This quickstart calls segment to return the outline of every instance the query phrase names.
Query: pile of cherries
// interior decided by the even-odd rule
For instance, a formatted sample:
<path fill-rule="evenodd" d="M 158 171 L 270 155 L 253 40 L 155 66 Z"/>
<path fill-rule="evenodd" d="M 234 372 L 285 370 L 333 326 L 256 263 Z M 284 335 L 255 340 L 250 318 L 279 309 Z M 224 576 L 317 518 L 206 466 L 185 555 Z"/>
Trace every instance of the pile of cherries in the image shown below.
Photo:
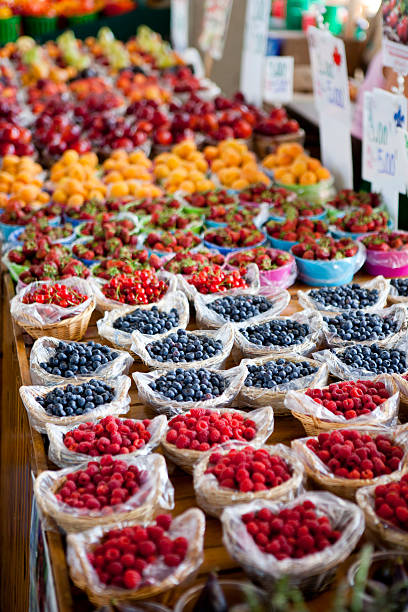
<path fill-rule="evenodd" d="M 62 308 L 67 308 L 82 304 L 84 302 L 88 299 L 88 296 L 84 295 L 77 290 L 70 288 L 63 284 L 56 284 L 51 286 L 43 285 L 25 294 L 22 300 L 23 304 L 32 304 L 36 303 L 41 304 L 51 304 L 59 306 Z"/>
<path fill-rule="evenodd" d="M 168 286 L 166 282 L 158 278 L 155 272 L 149 269 L 143 270 L 136 270 L 131 274 L 121 274 L 113 278 L 102 287 L 102 292 L 104 296 L 108 298 L 124 304 L 134 305 L 141 304 L 148 304 L 157 302 L 164 296 L 168 289 Z"/>

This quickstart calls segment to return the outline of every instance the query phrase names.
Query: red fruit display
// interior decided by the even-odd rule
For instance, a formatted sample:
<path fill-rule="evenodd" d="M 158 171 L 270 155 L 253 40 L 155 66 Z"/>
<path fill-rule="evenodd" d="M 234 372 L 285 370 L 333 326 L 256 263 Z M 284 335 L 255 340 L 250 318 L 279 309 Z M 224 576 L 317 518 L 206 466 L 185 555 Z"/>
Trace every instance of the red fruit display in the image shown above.
<path fill-rule="evenodd" d="M 369 414 L 388 399 L 390 395 L 383 382 L 365 381 L 349 381 L 334 383 L 323 389 L 308 389 L 305 393 L 317 403 L 324 406 L 328 410 L 334 414 L 342 416 L 349 420 L 365 414 Z"/>
<path fill-rule="evenodd" d="M 105 455 L 100 462 L 89 462 L 85 469 L 67 474 L 65 482 L 55 495 L 58 500 L 74 508 L 80 509 L 97 510 L 125 503 L 129 498 L 137 493 L 147 476 L 136 467 L 119 460 L 114 460 L 111 455 Z"/>
<path fill-rule="evenodd" d="M 207 208 L 220 205 L 225 206 L 230 206 L 235 204 L 236 200 L 234 196 L 228 194 L 227 190 L 222 189 L 218 190 L 210 191 L 204 193 L 200 193 L 190 194 L 184 196 L 185 201 L 191 206 L 197 208 Z"/>
<path fill-rule="evenodd" d="M 211 294 L 220 292 L 224 292 L 228 290 L 249 287 L 241 271 L 235 270 L 231 272 L 223 271 L 218 265 L 213 265 L 210 267 L 208 266 L 201 269 L 201 271 L 191 275 L 188 280 L 188 283 L 192 285 L 202 294 Z"/>
<path fill-rule="evenodd" d="M 176 230 L 184 230 L 188 225 L 195 223 L 201 226 L 201 220 L 199 216 L 194 214 L 189 214 L 183 213 L 182 215 L 177 213 L 170 209 L 166 209 L 162 211 L 153 212 L 146 222 L 147 227 L 150 228 L 169 231 Z"/>
<path fill-rule="evenodd" d="M 259 214 L 260 210 L 258 207 L 231 206 L 217 205 L 212 205 L 209 214 L 205 217 L 213 222 L 230 224 L 243 226 L 248 225 L 252 225 L 254 218 Z"/>
<path fill-rule="evenodd" d="M 333 199 L 327 202 L 328 205 L 339 210 L 343 210 L 351 207 L 356 208 L 365 205 L 369 205 L 373 208 L 379 207 L 382 203 L 380 194 L 378 193 L 356 192 L 350 189 L 344 189 L 337 193 Z"/>
<path fill-rule="evenodd" d="M 358 252 L 358 245 L 350 239 L 346 238 L 336 240 L 330 237 L 324 237 L 317 240 L 307 239 L 300 243 L 293 246 L 291 250 L 294 255 L 303 259 L 314 260 L 322 260 L 326 261 L 333 260 L 340 260 L 345 258 L 352 257 Z"/>
<path fill-rule="evenodd" d="M 44 217 L 49 221 L 57 216 L 57 213 L 54 207 L 46 206 L 40 209 L 36 209 L 22 201 L 14 198 L 11 198 L 7 203 L 5 208 L 0 215 L 0 222 L 9 225 L 16 225 L 23 226 L 35 220 L 36 221 Z"/>
<path fill-rule="evenodd" d="M 93 277 L 94 276 L 108 280 L 120 274 L 131 274 L 137 270 L 149 269 L 158 270 L 161 266 L 160 258 L 155 254 L 149 255 L 146 249 L 131 252 L 127 252 L 127 247 L 122 247 L 117 254 L 122 258 L 107 258 L 96 265 L 92 270 Z"/>
<path fill-rule="evenodd" d="M 127 419 L 122 419 L 112 416 L 108 416 L 95 423 L 83 423 L 76 428 L 66 433 L 64 437 L 64 445 L 69 451 L 85 454 L 94 457 L 108 455 L 128 454 L 143 448 L 152 436 L 148 430 L 151 422 L 149 419 L 138 421 Z"/>
<path fill-rule="evenodd" d="M 336 227 L 342 231 L 354 233 L 361 233 L 374 232 L 386 229 L 389 218 L 389 215 L 383 211 L 376 211 L 369 205 L 363 205 L 357 210 L 353 211 L 338 219 L 335 222 Z"/>
<path fill-rule="evenodd" d="M 302 504 L 274 513 L 266 507 L 254 512 L 250 512 L 242 515 L 241 519 L 246 526 L 247 531 L 256 543 L 259 549 L 264 553 L 273 555 L 276 559 L 281 560 L 289 558 L 299 559 L 320 551 L 336 543 L 341 536 L 341 532 L 333 529 L 329 518 L 320 512 L 316 512 L 316 507 L 311 501 L 307 500 Z"/>
<path fill-rule="evenodd" d="M 151 215 L 155 213 L 160 213 L 166 210 L 177 210 L 181 208 L 181 203 L 170 195 L 157 198 L 145 198 L 137 202 L 129 204 L 126 209 L 129 212 L 141 215 Z"/>
<path fill-rule="evenodd" d="M 257 265 L 260 271 L 266 271 L 276 269 L 288 264 L 293 259 L 291 255 L 286 252 L 264 247 L 257 247 L 253 249 L 245 251 L 241 251 L 231 256 L 228 260 L 228 265 L 238 268 L 242 274 L 246 274 L 248 264 L 253 263 Z"/>
<path fill-rule="evenodd" d="M 154 303 L 160 300 L 164 296 L 168 289 L 168 284 L 164 281 L 159 279 L 154 271 L 147 269 L 146 270 L 136 271 L 131 274 L 121 274 L 113 278 L 102 287 L 102 292 L 105 297 L 119 302 L 125 304 L 133 305 Z"/>
<path fill-rule="evenodd" d="M 256 435 L 257 428 L 255 422 L 249 418 L 245 418 L 243 415 L 233 411 L 224 413 L 220 413 L 215 410 L 196 408 L 184 414 L 175 417 L 169 421 L 169 429 L 166 436 L 166 441 L 171 444 L 175 445 L 178 449 L 188 449 L 202 451 L 206 451 L 217 444 L 221 444 L 230 440 L 237 440 L 245 442 L 251 441 Z"/>
<path fill-rule="evenodd" d="M 398 470 L 404 452 L 402 448 L 394 443 L 390 438 L 384 435 L 370 435 L 358 430 L 338 430 L 333 432 L 326 432 L 319 434 L 317 438 L 308 439 L 306 443 L 307 447 L 312 450 L 335 476 L 350 479 L 372 479 Z"/>
<path fill-rule="evenodd" d="M 60 280 L 73 276 L 81 278 L 88 278 L 90 274 L 89 269 L 80 261 L 71 257 L 69 257 L 58 262 L 54 261 L 44 261 L 39 264 L 34 264 L 20 274 L 19 279 L 22 283 L 27 284 L 37 281 Z"/>
<path fill-rule="evenodd" d="M 294 199 L 293 193 L 283 188 L 271 187 L 267 187 L 262 183 L 253 185 L 241 191 L 238 195 L 239 199 L 243 204 L 248 203 L 256 203 L 260 204 L 263 203 L 274 204 L 286 201 L 287 198 Z"/>
<path fill-rule="evenodd" d="M 205 268 L 211 268 L 211 266 L 222 266 L 224 263 L 224 256 L 218 253 L 204 252 L 195 253 L 191 252 L 187 252 L 183 253 L 178 253 L 173 257 L 164 265 L 164 269 L 175 274 L 189 275 L 198 273 Z"/>
<path fill-rule="evenodd" d="M 197 246 L 202 242 L 199 236 L 190 231 L 185 231 L 177 230 L 173 232 L 152 232 L 148 234 L 145 241 L 145 245 L 151 250 L 158 251 L 165 253 L 188 251 Z"/>
<path fill-rule="evenodd" d="M 55 243 L 59 241 L 70 237 L 73 235 L 74 231 L 72 224 L 66 223 L 60 226 L 51 226 L 47 217 L 40 217 L 37 221 L 37 218 L 27 225 L 25 227 L 23 232 L 18 237 L 19 241 L 39 240 L 45 237 L 52 243 Z"/>
<path fill-rule="evenodd" d="M 215 452 L 211 455 L 205 473 L 214 475 L 220 486 L 245 493 L 263 491 L 276 487 L 290 479 L 292 471 L 286 462 L 279 455 L 272 455 L 263 449 L 258 449 L 248 446 L 241 450 L 233 449 L 226 454 Z"/>
<path fill-rule="evenodd" d="M 271 215 L 275 217 L 280 217 L 293 220 L 297 217 L 303 218 L 310 217 L 316 217 L 325 213 L 325 209 L 321 204 L 309 202 L 301 198 L 290 198 L 288 199 L 282 199 L 273 205 L 270 210 Z"/>
<path fill-rule="evenodd" d="M 394 250 L 400 251 L 404 251 L 408 249 L 408 232 L 402 232 L 385 231 L 376 233 L 365 237 L 361 240 L 368 250 L 386 252 Z"/>
<path fill-rule="evenodd" d="M 240 248 L 253 246 L 260 243 L 265 239 L 264 234 L 254 225 L 252 224 L 245 227 L 234 226 L 230 226 L 207 230 L 204 235 L 204 240 L 212 245 L 230 248 Z"/>
<path fill-rule="evenodd" d="M 98 215 L 103 214 L 105 215 L 104 219 L 108 218 L 107 213 L 112 213 L 108 216 L 113 216 L 113 214 L 121 211 L 125 203 L 126 202 L 119 200 L 110 200 L 102 201 L 94 200 L 88 201 L 81 205 L 69 204 L 66 205 L 64 211 L 65 215 L 73 219 L 81 221 L 87 221 L 95 219 Z"/>
<path fill-rule="evenodd" d="M 375 513 L 382 519 L 392 524 L 396 527 L 404 531 L 408 531 L 408 474 L 404 474 L 399 481 L 377 486 L 374 491 Z"/>
<path fill-rule="evenodd" d="M 285 134 L 295 133 L 299 131 L 299 125 L 297 121 L 289 118 L 286 111 L 283 107 L 275 108 L 270 111 L 269 115 L 263 114 L 258 120 L 254 129 L 256 133 L 268 136 L 273 136 Z"/>
<path fill-rule="evenodd" d="M 26 293 L 22 300 L 23 303 L 28 304 L 38 303 L 41 304 L 52 304 L 57 305 L 63 308 L 68 308 L 85 302 L 88 298 L 88 296 L 82 294 L 78 291 L 70 288 L 63 284 L 56 284 L 52 286 L 43 286 L 28 293 Z"/>
<path fill-rule="evenodd" d="M 144 578 L 144 572 L 148 573 L 149 567 L 157 562 L 170 568 L 179 566 L 185 558 L 188 548 L 188 541 L 184 536 L 171 539 L 167 533 L 171 527 L 172 521 L 171 515 L 160 515 L 155 518 L 155 523 L 146 527 L 139 525 L 112 530 L 105 534 L 99 543 L 88 556 L 90 562 L 95 569 L 100 581 L 104 584 L 122 588 L 135 590 L 149 578 Z"/>
<path fill-rule="evenodd" d="M 120 238 L 123 244 L 132 244 L 132 234 L 137 230 L 137 226 L 133 220 L 129 218 L 119 219 L 113 218 L 110 213 L 102 213 L 94 219 L 86 222 L 79 232 L 84 236 L 90 236 L 101 241 L 105 241 L 115 237 Z M 133 241 L 134 245 L 137 241 L 136 239 Z"/>
<path fill-rule="evenodd" d="M 277 239 L 293 242 L 300 242 L 306 237 L 314 239 L 318 239 L 324 236 L 328 230 L 328 226 L 324 221 L 318 220 L 315 221 L 310 219 L 302 218 L 298 217 L 292 220 L 288 219 L 286 221 L 282 222 L 271 220 L 265 225 L 268 235 Z"/>
<path fill-rule="evenodd" d="M 42 263 L 55 263 L 56 265 L 60 265 L 64 262 L 68 261 L 72 256 L 68 247 L 61 245 L 51 245 L 50 241 L 48 237 L 43 237 L 38 239 L 25 240 L 20 248 L 20 246 L 10 250 L 7 255 L 10 262 L 20 265 L 38 265 Z"/>

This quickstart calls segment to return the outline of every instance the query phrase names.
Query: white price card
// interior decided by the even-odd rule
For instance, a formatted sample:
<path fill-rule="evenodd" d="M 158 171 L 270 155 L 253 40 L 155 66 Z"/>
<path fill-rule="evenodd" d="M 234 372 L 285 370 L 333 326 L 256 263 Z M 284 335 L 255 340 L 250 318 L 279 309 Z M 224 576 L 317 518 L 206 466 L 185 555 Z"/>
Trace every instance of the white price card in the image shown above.
<path fill-rule="evenodd" d="M 398 222 L 398 205 L 399 193 L 404 193 L 406 189 L 406 159 L 402 154 L 404 147 L 403 135 L 407 125 L 407 102 L 406 97 L 375 88 L 373 92 L 365 92 L 363 110 L 362 175 L 364 179 L 371 182 L 372 191 L 380 191 L 396 226 Z"/>
<path fill-rule="evenodd" d="M 218 60 L 222 58 L 233 0 L 205 0 L 202 27 L 198 42 L 199 47 L 204 53 L 208 53 L 213 59 Z"/>
<path fill-rule="evenodd" d="M 330 32 L 313 27 L 309 27 L 307 32 L 311 62 L 313 85 L 316 104 L 319 110 L 325 113 L 329 113 L 341 121 L 349 124 L 351 116 L 347 66 L 344 44 L 342 40 L 333 36 Z"/>
<path fill-rule="evenodd" d="M 264 100 L 270 104 L 279 103 L 287 103 L 293 99 L 293 85 L 294 63 L 294 58 L 289 56 L 267 56 L 265 63 L 264 99 Z"/>
<path fill-rule="evenodd" d="M 171 0 L 171 39 L 174 49 L 178 52 L 183 52 L 188 47 L 189 29 L 189 0 Z"/>
<path fill-rule="evenodd" d="M 250 103 L 260 106 L 262 105 L 264 88 L 264 66 L 267 44 L 269 25 L 269 15 L 271 8 L 271 4 L 270 0 L 247 0 L 243 50 L 241 64 L 240 89 Z"/>

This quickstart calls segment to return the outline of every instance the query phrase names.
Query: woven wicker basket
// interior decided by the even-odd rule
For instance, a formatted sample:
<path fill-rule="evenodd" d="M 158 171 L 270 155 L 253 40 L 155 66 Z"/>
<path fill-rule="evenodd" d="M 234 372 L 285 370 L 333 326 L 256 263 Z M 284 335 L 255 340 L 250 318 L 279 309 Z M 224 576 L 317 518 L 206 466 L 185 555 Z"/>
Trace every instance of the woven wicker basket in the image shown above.
<path fill-rule="evenodd" d="M 101 584 L 95 571 L 89 561 L 87 553 L 98 545 L 104 535 L 112 528 L 117 529 L 138 524 L 140 521 L 128 521 L 121 523 L 112 523 L 107 526 L 93 528 L 80 534 L 70 534 L 67 539 L 67 558 L 73 583 L 81 589 L 85 590 L 90 600 L 98 607 L 111 604 L 112 600 L 120 601 L 127 600 L 144 600 L 155 596 L 183 583 L 196 573 L 203 560 L 203 542 L 205 527 L 205 516 L 197 507 L 188 510 L 174 519 L 169 531 L 169 536 L 173 538 L 182 535 L 188 538 L 189 545 L 185 559 L 178 567 L 170 568 L 169 574 L 162 580 L 135 590 L 124 589 Z"/>
<path fill-rule="evenodd" d="M 396 472 L 390 475 L 382 477 L 376 481 L 375 485 L 364 487 L 358 490 L 356 494 L 356 501 L 364 514 L 366 526 L 366 531 L 372 539 L 383 547 L 399 550 L 408 551 L 408 532 L 401 530 L 378 516 L 375 511 L 374 504 L 374 492 L 376 487 L 400 480 L 403 475 L 407 473 L 406 468 L 404 471 Z"/>
<path fill-rule="evenodd" d="M 378 483 L 380 477 L 369 479 L 351 479 L 338 477 L 333 474 L 312 450 L 307 447 L 306 443 L 309 438 L 294 439 L 291 444 L 292 448 L 303 463 L 307 475 L 313 482 L 313 484 L 340 497 L 354 501 L 358 490 L 363 487 L 369 486 Z M 403 469 L 407 463 L 408 457 L 408 436 L 403 434 L 399 436 L 399 430 L 390 431 L 388 428 L 362 427 L 353 426 L 353 430 L 357 430 L 373 438 L 378 435 L 385 435 L 392 439 L 395 443 L 402 447 L 404 451 L 404 455 L 401 460 L 399 470 Z M 348 429 L 346 425 L 343 429 Z"/>
<path fill-rule="evenodd" d="M 254 446 L 265 450 L 271 455 L 280 456 L 292 470 L 291 478 L 280 485 L 263 491 L 245 493 L 219 486 L 214 476 L 205 474 L 212 453 L 214 449 L 205 454 L 194 469 L 194 486 L 197 503 L 206 513 L 216 517 L 220 517 L 225 507 L 240 503 L 245 503 L 259 499 L 286 501 L 293 499 L 301 492 L 303 480 L 303 465 L 290 450 L 282 444 Z M 249 444 L 232 442 L 217 447 L 217 453 L 226 454 L 233 449 L 241 450 Z"/>
<path fill-rule="evenodd" d="M 233 412 L 241 415 L 245 418 L 253 419 L 257 424 L 257 429 L 255 438 L 247 444 L 260 444 L 265 442 L 273 432 L 273 412 L 272 407 L 268 406 L 259 409 L 251 413 L 229 409 L 220 409 L 217 411 L 221 414 Z M 161 443 L 165 456 L 172 461 L 187 473 L 192 474 L 195 464 L 204 456 L 202 451 L 186 449 L 178 449 L 176 445 L 166 442 L 166 433 L 162 439 Z"/>
<path fill-rule="evenodd" d="M 54 337 L 63 340 L 68 340 L 77 341 L 83 338 L 87 330 L 90 318 L 95 308 L 95 300 L 93 299 L 91 303 L 82 313 L 53 324 L 41 327 L 25 325 L 19 324 L 30 336 L 37 339 L 44 336 Z"/>

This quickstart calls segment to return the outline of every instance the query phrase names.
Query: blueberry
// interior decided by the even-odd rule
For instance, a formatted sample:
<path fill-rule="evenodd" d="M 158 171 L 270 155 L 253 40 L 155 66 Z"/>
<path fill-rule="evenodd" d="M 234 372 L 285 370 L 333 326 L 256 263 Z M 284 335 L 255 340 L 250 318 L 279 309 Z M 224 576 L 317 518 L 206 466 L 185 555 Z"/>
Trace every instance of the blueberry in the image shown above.
<path fill-rule="evenodd" d="M 362 342 L 370 340 L 381 340 L 398 330 L 398 323 L 388 318 L 381 317 L 377 314 L 367 313 L 359 310 L 341 314 L 334 317 L 324 317 L 324 320 L 327 324 L 329 332 L 334 334 L 343 340 L 348 341 L 357 341 Z"/>
<path fill-rule="evenodd" d="M 397 291 L 399 296 L 407 297 L 408 295 L 408 279 L 406 278 L 397 278 L 391 280 L 391 284 Z"/>
<path fill-rule="evenodd" d="M 372 306 L 378 301 L 379 293 L 377 289 L 367 289 L 362 287 L 356 283 L 349 285 L 334 287 L 325 287 L 318 289 L 311 290 L 308 296 L 324 308 L 331 308 L 345 310 L 349 310 L 365 308 Z"/>
<path fill-rule="evenodd" d="M 263 324 L 241 328 L 240 331 L 245 338 L 252 343 L 261 346 L 268 346 L 272 345 L 283 346 L 287 346 L 299 344 L 303 342 L 305 338 L 310 332 L 308 324 L 302 324 L 294 320 L 286 319 L 276 319 Z"/>
<path fill-rule="evenodd" d="M 273 307 L 273 302 L 267 299 L 263 296 L 224 296 L 208 304 L 208 308 L 221 316 L 225 321 L 241 322 L 265 312 L 269 310 Z"/>
<path fill-rule="evenodd" d="M 153 306 L 150 310 L 137 309 L 126 315 L 115 320 L 112 326 L 116 329 L 130 333 L 136 330 L 147 335 L 162 334 L 175 327 L 179 324 L 179 316 L 177 311 L 174 307 L 168 312 L 162 312 L 158 310 L 157 306 Z"/>
<path fill-rule="evenodd" d="M 353 345 L 348 347 L 341 353 L 333 351 L 343 363 L 354 368 L 361 367 L 375 374 L 384 373 L 395 373 L 404 374 L 408 369 L 408 363 L 406 357 L 406 353 L 397 349 L 389 350 L 379 347 L 376 343 L 370 346 L 358 345 Z"/>
<path fill-rule="evenodd" d="M 159 341 L 158 340 L 147 345 L 146 349 L 152 359 L 162 362 L 166 361 L 177 362 L 186 362 L 201 361 L 209 358 L 221 352 L 222 348 L 222 342 L 206 336 L 199 336 L 191 333 L 187 334 L 185 330 L 178 330 L 177 334 L 171 334 Z"/>
<path fill-rule="evenodd" d="M 74 342 L 69 343 L 59 342 L 53 356 L 49 359 L 48 363 L 41 363 L 40 366 L 48 372 L 66 378 L 73 378 L 77 372 L 84 375 L 90 374 L 103 364 L 116 358 L 118 354 L 107 347 L 92 343 L 83 344 Z"/>
<path fill-rule="evenodd" d="M 92 379 L 92 380 L 76 387 L 72 385 L 68 385 L 63 388 L 57 388 L 50 392 L 45 396 L 36 398 L 39 403 L 44 407 L 47 413 L 54 416 L 77 415 L 81 414 L 85 411 L 92 411 L 97 406 L 112 401 L 114 397 L 114 392 L 113 388 L 103 382 Z"/>
<path fill-rule="evenodd" d="M 220 395 L 225 391 L 225 379 L 220 375 L 215 373 L 211 373 L 201 369 L 199 370 L 191 369 L 187 370 L 177 369 L 176 371 L 172 371 L 160 377 L 150 384 L 150 388 L 160 393 L 169 399 L 179 402 L 190 401 L 198 401 L 203 398 L 207 399 L 211 399 Z"/>
<path fill-rule="evenodd" d="M 290 362 L 280 358 L 278 361 L 270 361 L 262 365 L 248 365 L 248 371 L 249 373 L 244 384 L 248 387 L 254 387 L 266 389 L 272 389 L 279 385 L 288 383 L 292 380 L 298 379 L 312 374 L 316 372 L 318 368 L 306 361 L 298 362 Z"/>

